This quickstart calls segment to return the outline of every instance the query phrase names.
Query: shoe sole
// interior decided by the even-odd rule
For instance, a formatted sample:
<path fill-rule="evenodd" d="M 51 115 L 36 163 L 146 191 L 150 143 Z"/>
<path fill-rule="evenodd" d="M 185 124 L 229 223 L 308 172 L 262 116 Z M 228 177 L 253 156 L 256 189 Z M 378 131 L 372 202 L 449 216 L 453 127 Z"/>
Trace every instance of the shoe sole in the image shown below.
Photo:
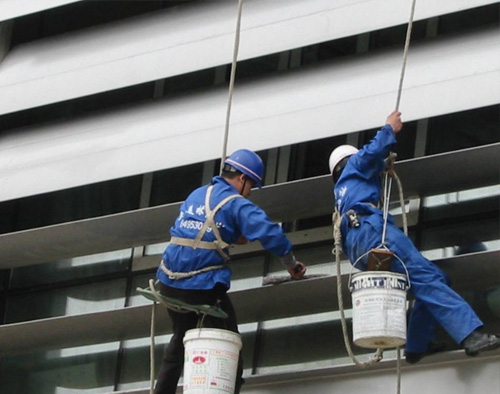
<path fill-rule="evenodd" d="M 482 348 L 472 352 L 465 350 L 467 351 L 465 351 L 468 356 L 474 357 L 478 355 L 479 355 L 480 352 L 485 351 L 489 351 L 494 350 L 500 348 L 500 342 L 499 342 L 483 347 Z"/>

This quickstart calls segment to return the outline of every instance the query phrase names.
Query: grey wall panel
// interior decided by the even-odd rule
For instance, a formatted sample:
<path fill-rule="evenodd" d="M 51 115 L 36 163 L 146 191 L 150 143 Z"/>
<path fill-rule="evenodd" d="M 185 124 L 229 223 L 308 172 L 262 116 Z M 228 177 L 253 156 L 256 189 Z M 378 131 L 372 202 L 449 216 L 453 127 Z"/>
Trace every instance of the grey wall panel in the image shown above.
<path fill-rule="evenodd" d="M 97 182 L 215 159 L 221 156 L 227 96 L 226 89 L 222 89 L 172 100 L 167 100 L 60 124 L 33 127 L 6 134 L 0 143 L 0 201 L 8 200 Z M 401 64 L 401 52 L 390 50 L 284 75 L 278 78 L 255 81 L 237 86 L 234 97 L 229 137 L 228 152 L 244 147 L 255 150 L 260 150 L 328 137 L 381 126 L 394 106 Z M 500 85 L 500 37 L 495 29 L 415 47 L 411 52 L 401 104 L 404 120 L 408 121 L 500 103 L 500 90 L 490 88 Z"/>
<path fill-rule="evenodd" d="M 397 370 L 395 357 L 392 353 L 387 362 L 383 361 L 375 366 L 364 368 L 356 367 L 347 357 L 344 364 L 335 366 L 303 371 L 290 365 L 295 370 L 275 373 L 248 379 L 249 385 L 244 392 L 250 394 L 297 394 L 354 393 L 358 394 L 391 393 L 396 392 L 397 380 Z M 496 351 L 489 355 L 482 355 L 478 360 L 465 356 L 461 350 L 453 353 L 446 353 L 424 359 L 416 366 L 407 365 L 403 360 L 401 367 L 401 392 L 407 394 L 437 393 L 446 394 L 466 394 L 490 392 L 494 393 L 500 389 L 500 376 L 498 372 L 500 365 L 500 352 Z M 332 341 L 341 341 L 341 338 L 337 338 L 332 335 Z M 148 393 L 145 391 L 134 391 L 133 394 Z"/>
<path fill-rule="evenodd" d="M 0 268 L 6 268 L 23 266 L 113 250 L 165 241 L 169 239 L 168 231 L 178 214 L 180 202 L 161 206 L 57 225 L 14 233 L 0 235 Z M 500 168 L 496 165 L 500 152 L 500 143 L 480 147 L 397 162 L 396 171 L 403 184 L 403 192 L 406 197 L 427 196 L 462 190 L 465 183 L 472 188 L 498 184 L 500 177 Z M 277 221 L 288 221 L 333 213 L 333 195 L 331 177 L 326 175 L 318 177 L 269 186 L 253 192 L 251 198 L 254 202 L 265 210 L 271 218 Z M 397 199 L 397 186 L 393 186 L 393 199 Z M 298 196 L 291 199 L 287 196 Z"/>
<path fill-rule="evenodd" d="M 395 392 L 397 363 L 395 354 L 391 349 L 389 353 L 385 353 L 382 361 L 366 368 L 360 368 L 349 361 L 324 367 L 317 367 L 305 369 L 293 364 L 292 359 L 286 370 L 271 372 L 260 372 L 256 375 L 249 376 L 245 375 L 244 392 L 250 394 L 321 394 L 342 392 L 346 393 L 367 394 L 382 392 Z M 461 350 L 436 355 L 423 359 L 418 366 L 410 366 L 403 362 L 401 366 L 401 391 L 408 394 L 434 393 L 438 391 L 443 394 L 462 394 L 490 392 L 494 393 L 500 389 L 500 376 L 498 372 L 500 365 L 500 351 L 487 354 L 482 354 L 477 358 L 466 358 Z M 149 388 L 139 388 L 123 391 L 115 391 L 107 394 L 150 394 Z M 333 332 L 331 341 L 342 341 Z M 360 361 L 367 361 L 367 357 L 360 356 Z"/>

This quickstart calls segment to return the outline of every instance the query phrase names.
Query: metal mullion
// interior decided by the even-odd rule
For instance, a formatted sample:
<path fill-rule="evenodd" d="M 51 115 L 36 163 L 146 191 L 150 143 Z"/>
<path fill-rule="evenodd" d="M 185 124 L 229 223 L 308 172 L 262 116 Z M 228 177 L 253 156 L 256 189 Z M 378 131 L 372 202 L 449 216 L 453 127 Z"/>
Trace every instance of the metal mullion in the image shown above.
<path fill-rule="evenodd" d="M 126 275 L 126 284 L 125 293 L 124 308 L 129 306 L 132 294 L 132 283 L 135 276 L 133 273 L 133 269 L 135 260 L 141 258 L 144 254 L 145 246 L 140 246 L 132 248 L 129 262 L 129 266 Z M 139 204 L 139 210 L 149 206 L 151 197 L 153 178 L 153 173 L 148 173 L 143 175 L 141 189 Z M 120 341 L 117 355 L 114 384 L 114 391 L 117 391 L 121 381 L 124 350 L 124 340 Z"/>

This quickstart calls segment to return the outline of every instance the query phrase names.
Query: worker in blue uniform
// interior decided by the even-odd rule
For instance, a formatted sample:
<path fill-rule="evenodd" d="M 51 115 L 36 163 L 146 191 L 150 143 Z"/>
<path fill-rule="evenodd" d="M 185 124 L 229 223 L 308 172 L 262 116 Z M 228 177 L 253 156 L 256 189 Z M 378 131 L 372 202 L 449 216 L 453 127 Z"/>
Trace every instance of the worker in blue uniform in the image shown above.
<path fill-rule="evenodd" d="M 306 270 L 304 264 L 296 260 L 292 251 L 292 245 L 285 235 L 280 225 L 272 221 L 263 210 L 247 199 L 253 187 L 261 187 L 264 168 L 261 158 L 251 150 L 242 149 L 236 151 L 225 160 L 221 176 L 214 177 L 209 185 L 202 186 L 190 194 L 180 208 L 180 213 L 170 231 L 171 239 L 163 254 L 163 258 L 157 273 L 160 284 L 160 291 L 163 295 L 180 300 L 193 305 L 209 305 L 218 306 L 229 316 L 226 320 L 207 315 L 202 322 L 204 327 L 225 329 L 238 333 L 236 315 L 227 292 L 230 287 L 231 269 L 227 263 L 229 259 L 228 245 L 258 240 L 265 249 L 279 257 L 291 276 L 296 279 L 302 278 Z M 184 358 L 183 338 L 187 330 L 197 327 L 198 317 L 195 313 L 179 313 L 168 309 L 173 327 L 173 336 L 165 351 L 155 390 L 155 394 L 174 394 L 183 368 Z M 234 393 L 239 393 L 243 380 L 242 375 L 243 369 L 240 355 Z"/>
<path fill-rule="evenodd" d="M 500 340 L 497 336 L 484 333 L 479 330 L 483 324 L 471 307 L 450 287 L 447 275 L 433 263 L 422 256 L 412 242 L 399 228 L 394 225 L 393 218 L 389 215 L 386 230 L 385 246 L 403 261 L 408 271 L 411 284 L 410 292 L 415 296 L 415 303 L 409 318 L 408 335 L 405 352 L 406 361 L 412 363 L 418 362 L 424 356 L 442 349 L 433 341 L 437 325 L 441 325 L 457 343 L 463 347 L 467 355 L 473 356 L 484 350 L 491 350 L 500 347 Z M 342 145 L 333 150 L 330 157 L 330 170 L 334 183 L 335 208 L 342 217 L 340 226 L 342 235 L 342 247 L 352 263 L 359 261 L 355 266 L 363 270 L 367 270 L 367 254 L 371 249 L 381 246 L 384 222 L 383 213 L 378 207 L 381 195 L 381 175 L 386 168 L 386 159 L 396 143 L 396 135 L 402 128 L 401 113 L 395 110 L 386 118 L 386 125 L 381 128 L 373 139 L 359 150 L 351 145 Z M 392 259 L 391 271 L 406 274 L 405 270 L 397 259 Z"/>

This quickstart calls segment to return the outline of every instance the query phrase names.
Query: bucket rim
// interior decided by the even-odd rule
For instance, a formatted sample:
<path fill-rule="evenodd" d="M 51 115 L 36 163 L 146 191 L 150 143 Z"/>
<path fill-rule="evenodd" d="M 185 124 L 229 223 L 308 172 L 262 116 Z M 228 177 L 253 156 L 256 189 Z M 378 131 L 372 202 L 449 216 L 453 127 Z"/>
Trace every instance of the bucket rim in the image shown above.
<path fill-rule="evenodd" d="M 355 290 L 354 287 L 353 282 L 360 277 L 383 277 L 400 279 L 404 280 L 406 285 L 404 291 L 408 291 L 411 286 L 409 278 L 406 274 L 396 272 L 388 271 L 362 271 L 354 274 L 349 278 L 349 290 L 352 294 Z M 403 290 L 401 289 L 393 289 L 396 290 Z"/>
<path fill-rule="evenodd" d="M 217 328 L 195 328 L 187 331 L 184 336 L 183 341 L 184 345 L 188 341 L 199 339 L 211 339 L 224 341 L 233 343 L 237 345 L 241 348 L 242 344 L 241 334 L 229 330 Z M 205 335 L 207 334 L 213 334 L 211 335 Z"/>

